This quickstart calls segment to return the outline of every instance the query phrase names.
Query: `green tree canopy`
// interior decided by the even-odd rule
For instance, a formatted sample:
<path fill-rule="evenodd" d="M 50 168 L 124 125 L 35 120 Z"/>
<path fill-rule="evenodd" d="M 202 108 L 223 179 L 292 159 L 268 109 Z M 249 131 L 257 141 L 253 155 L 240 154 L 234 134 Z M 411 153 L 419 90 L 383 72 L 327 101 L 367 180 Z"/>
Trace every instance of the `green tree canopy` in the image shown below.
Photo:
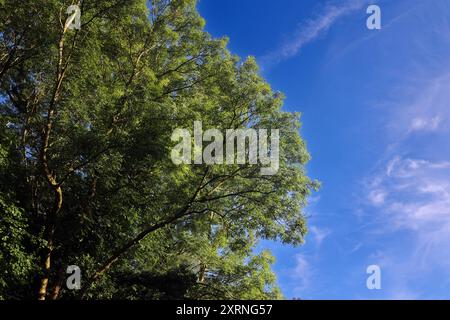
<path fill-rule="evenodd" d="M 49 0 L 1 0 L 0 9 L 0 299 L 40 298 L 195 299 L 264 299 L 281 297 L 271 266 L 273 259 L 269 252 L 254 253 L 259 239 L 272 239 L 296 245 L 301 244 L 307 230 L 304 209 L 308 195 L 318 184 L 307 177 L 305 170 L 309 155 L 299 132 L 299 115 L 281 111 L 283 96 L 273 91 L 260 75 L 254 58 L 241 60 L 226 49 L 227 39 L 213 39 L 204 29 L 204 21 L 197 12 L 195 0 L 85 0 L 81 2 Z M 268 177 L 260 174 L 261 165 L 175 165 L 169 156 L 175 143 L 170 139 L 175 128 L 192 129 L 194 121 L 202 121 L 204 129 L 261 128 L 280 130 L 280 167 L 277 174 Z M 65 288 L 66 267 L 75 264 L 82 269 L 82 291 L 70 291 Z M 81 11 L 81 26 L 80 30 L 65 28 L 66 10 L 70 4 L 79 4 Z"/>

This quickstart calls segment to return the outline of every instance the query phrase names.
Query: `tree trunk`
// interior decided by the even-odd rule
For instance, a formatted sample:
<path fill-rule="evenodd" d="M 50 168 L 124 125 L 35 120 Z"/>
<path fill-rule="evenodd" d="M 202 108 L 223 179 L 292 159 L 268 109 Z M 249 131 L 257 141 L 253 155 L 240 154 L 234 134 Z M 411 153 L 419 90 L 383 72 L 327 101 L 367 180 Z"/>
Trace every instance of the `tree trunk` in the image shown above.
<path fill-rule="evenodd" d="M 51 271 L 51 256 L 53 251 L 54 245 L 54 236 L 56 225 L 56 218 L 62 207 L 62 190 L 60 186 L 55 187 L 55 200 L 54 207 L 52 211 L 47 218 L 46 230 L 45 231 L 47 243 L 46 251 L 44 257 L 44 274 L 41 279 L 38 296 L 38 300 L 46 300 L 47 290 L 48 284 Z"/>

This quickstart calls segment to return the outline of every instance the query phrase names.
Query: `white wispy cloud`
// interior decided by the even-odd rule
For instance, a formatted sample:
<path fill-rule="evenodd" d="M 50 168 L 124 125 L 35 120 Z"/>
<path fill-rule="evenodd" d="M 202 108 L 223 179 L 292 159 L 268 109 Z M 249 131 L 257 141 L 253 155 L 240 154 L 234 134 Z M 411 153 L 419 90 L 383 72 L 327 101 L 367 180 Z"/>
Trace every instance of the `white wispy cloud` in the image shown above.
<path fill-rule="evenodd" d="M 396 144 L 405 143 L 405 140 L 418 133 L 442 133 L 450 130 L 450 68 L 446 67 L 441 70 L 437 71 L 433 67 L 417 66 L 413 60 L 411 64 L 415 65 L 415 70 L 399 76 L 404 78 L 403 83 L 393 90 L 394 94 L 393 98 L 383 106 L 387 108 L 386 112 L 389 116 L 387 125 L 388 133 Z M 450 61 L 446 56 L 440 56 L 436 58 L 436 64 L 448 66 Z M 424 55 L 429 54 L 424 50 Z M 450 28 L 446 32 L 450 32 Z M 448 45 L 450 47 L 450 41 Z"/>
<path fill-rule="evenodd" d="M 435 39 L 427 39 L 423 34 L 419 46 L 410 48 L 411 52 L 404 59 L 405 63 L 403 67 L 391 68 L 387 71 L 397 80 L 391 88 L 391 94 L 387 93 L 378 108 L 386 126 L 380 131 L 386 144 L 386 149 L 381 153 L 374 170 L 365 184 L 362 195 L 369 205 L 368 216 L 374 223 L 366 238 L 383 244 L 385 260 L 380 261 L 383 270 L 390 276 L 385 284 L 387 299 L 436 297 L 435 292 L 424 293 L 421 289 L 433 275 L 438 274 L 444 279 L 450 279 L 450 257 L 446 254 L 450 240 L 450 143 L 448 139 L 450 128 L 450 74 L 448 54 L 450 47 L 450 42 L 446 43 L 444 39 L 450 30 L 450 26 L 437 19 L 426 25 Z M 441 50 L 436 49 L 432 44 L 440 40 Z"/>
<path fill-rule="evenodd" d="M 313 238 L 315 244 L 317 248 L 321 248 L 320 247 L 325 238 L 329 236 L 331 232 L 330 230 L 322 228 L 320 228 L 316 226 L 312 226 L 308 228 Z"/>
<path fill-rule="evenodd" d="M 303 254 L 297 254 L 294 256 L 295 262 L 295 266 L 292 273 L 292 278 L 296 281 L 296 285 L 294 289 L 295 293 L 300 295 L 306 290 L 310 287 L 313 274 L 313 271 L 310 262 L 310 258 Z"/>
<path fill-rule="evenodd" d="M 432 161 L 421 159 L 402 158 L 397 156 L 387 163 L 387 167 L 381 174 L 381 178 L 377 175 L 377 192 L 381 192 L 385 195 L 383 201 L 384 211 L 388 214 L 387 218 L 390 219 L 391 225 L 400 228 L 406 228 L 414 230 L 419 229 L 425 229 L 432 233 L 450 230 L 450 181 L 450 162 L 444 161 Z"/>
<path fill-rule="evenodd" d="M 421 298 L 420 291 L 414 290 L 414 284 L 420 283 L 428 275 L 441 271 L 443 277 L 450 277 L 448 270 L 450 266 L 450 259 L 447 254 L 450 237 L 450 161 L 433 161 L 426 159 L 414 159 L 395 155 L 374 177 L 375 183 L 370 186 L 376 187 L 375 192 L 383 194 L 382 200 L 369 198 L 369 203 L 374 205 L 376 217 L 379 221 L 375 236 L 382 242 L 384 234 L 408 234 L 408 241 L 398 239 L 398 243 L 385 242 L 384 256 L 375 260 L 390 277 L 386 279 L 388 299 Z"/>
<path fill-rule="evenodd" d="M 293 35 L 291 36 L 289 41 L 287 41 L 280 47 L 267 54 L 260 59 L 263 66 L 272 65 L 297 55 L 301 51 L 303 47 L 324 34 L 342 17 L 362 8 L 362 6 L 368 2 L 364 0 L 351 0 L 337 4 L 329 2 L 315 17 L 303 22 L 299 24 Z"/>
<path fill-rule="evenodd" d="M 441 121 L 441 119 L 438 115 L 434 117 L 430 118 L 421 118 L 423 117 L 414 118 L 411 124 L 410 130 L 413 131 L 434 131 L 438 129 Z"/>
<path fill-rule="evenodd" d="M 379 206 L 383 204 L 384 204 L 387 194 L 385 190 L 381 189 L 374 189 L 370 191 L 368 197 L 369 201 L 374 205 Z"/>

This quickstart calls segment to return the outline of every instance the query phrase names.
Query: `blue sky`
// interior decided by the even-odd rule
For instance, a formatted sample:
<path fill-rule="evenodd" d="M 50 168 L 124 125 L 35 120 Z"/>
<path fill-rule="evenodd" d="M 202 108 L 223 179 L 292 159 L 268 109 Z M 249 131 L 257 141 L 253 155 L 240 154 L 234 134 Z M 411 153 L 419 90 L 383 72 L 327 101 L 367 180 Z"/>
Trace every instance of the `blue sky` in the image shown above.
<path fill-rule="evenodd" d="M 322 299 L 450 299 L 450 34 L 450 2 L 446 0 L 388 0 L 384 1 L 344 0 L 278 0 L 201 0 L 198 6 L 207 23 L 206 28 L 214 37 L 229 36 L 229 50 L 242 57 L 255 56 L 261 66 L 263 75 L 272 86 L 286 95 L 285 110 L 302 112 L 302 132 L 313 159 L 307 168 L 310 176 L 322 181 L 322 190 L 311 197 L 308 209 L 310 231 L 304 246 L 296 248 L 268 242 L 261 243 L 263 247 L 270 248 L 277 259 L 274 269 L 286 298 Z M 366 29 L 366 9 L 369 4 L 379 4 L 382 14 L 382 30 Z M 366 267 L 374 264 L 382 267 L 381 290 L 368 290 L 366 286 Z"/>

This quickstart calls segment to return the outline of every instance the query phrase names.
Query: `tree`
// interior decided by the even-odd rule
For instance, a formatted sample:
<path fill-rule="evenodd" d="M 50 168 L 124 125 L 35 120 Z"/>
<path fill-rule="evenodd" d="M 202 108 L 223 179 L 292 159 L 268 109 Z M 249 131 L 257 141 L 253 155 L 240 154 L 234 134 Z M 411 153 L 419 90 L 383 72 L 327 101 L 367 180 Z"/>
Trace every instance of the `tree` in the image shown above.
<path fill-rule="evenodd" d="M 304 142 L 299 136 L 299 116 L 281 111 L 283 96 L 274 92 L 260 76 L 254 58 L 242 61 L 227 50 L 226 39 L 215 39 L 203 30 L 204 22 L 197 12 L 195 0 L 154 0 L 147 6 L 144 0 L 79 1 L 82 17 L 80 30 L 66 29 L 64 12 L 72 1 L 3 0 L 0 9 L 0 92 L 2 165 L 1 169 L 2 231 L 8 223 L 14 223 L 13 234 L 1 239 L 10 248 L 1 266 L 21 265 L 22 270 L 0 283 L 0 297 L 13 297 L 12 292 L 25 292 L 17 298 L 33 297 L 37 290 L 39 299 L 76 298 L 131 298 L 158 297 L 157 283 L 167 277 L 182 285 L 185 298 L 263 298 L 280 296 L 270 266 L 272 260 L 266 252 L 255 256 L 253 249 L 259 239 L 278 239 L 286 243 L 301 244 L 307 229 L 302 209 L 310 192 L 318 185 L 307 177 L 304 167 L 309 158 Z M 174 165 L 170 159 L 171 135 L 175 128 L 191 128 L 194 120 L 202 121 L 204 128 L 275 128 L 281 131 L 279 173 L 272 176 L 259 175 L 260 165 Z M 83 270 L 83 287 L 81 293 L 64 290 L 65 268 L 73 263 Z M 145 279 L 153 294 L 132 293 L 137 279 Z M 191 284 L 189 274 L 197 280 Z M 118 283 L 130 285 L 119 288 Z"/>

